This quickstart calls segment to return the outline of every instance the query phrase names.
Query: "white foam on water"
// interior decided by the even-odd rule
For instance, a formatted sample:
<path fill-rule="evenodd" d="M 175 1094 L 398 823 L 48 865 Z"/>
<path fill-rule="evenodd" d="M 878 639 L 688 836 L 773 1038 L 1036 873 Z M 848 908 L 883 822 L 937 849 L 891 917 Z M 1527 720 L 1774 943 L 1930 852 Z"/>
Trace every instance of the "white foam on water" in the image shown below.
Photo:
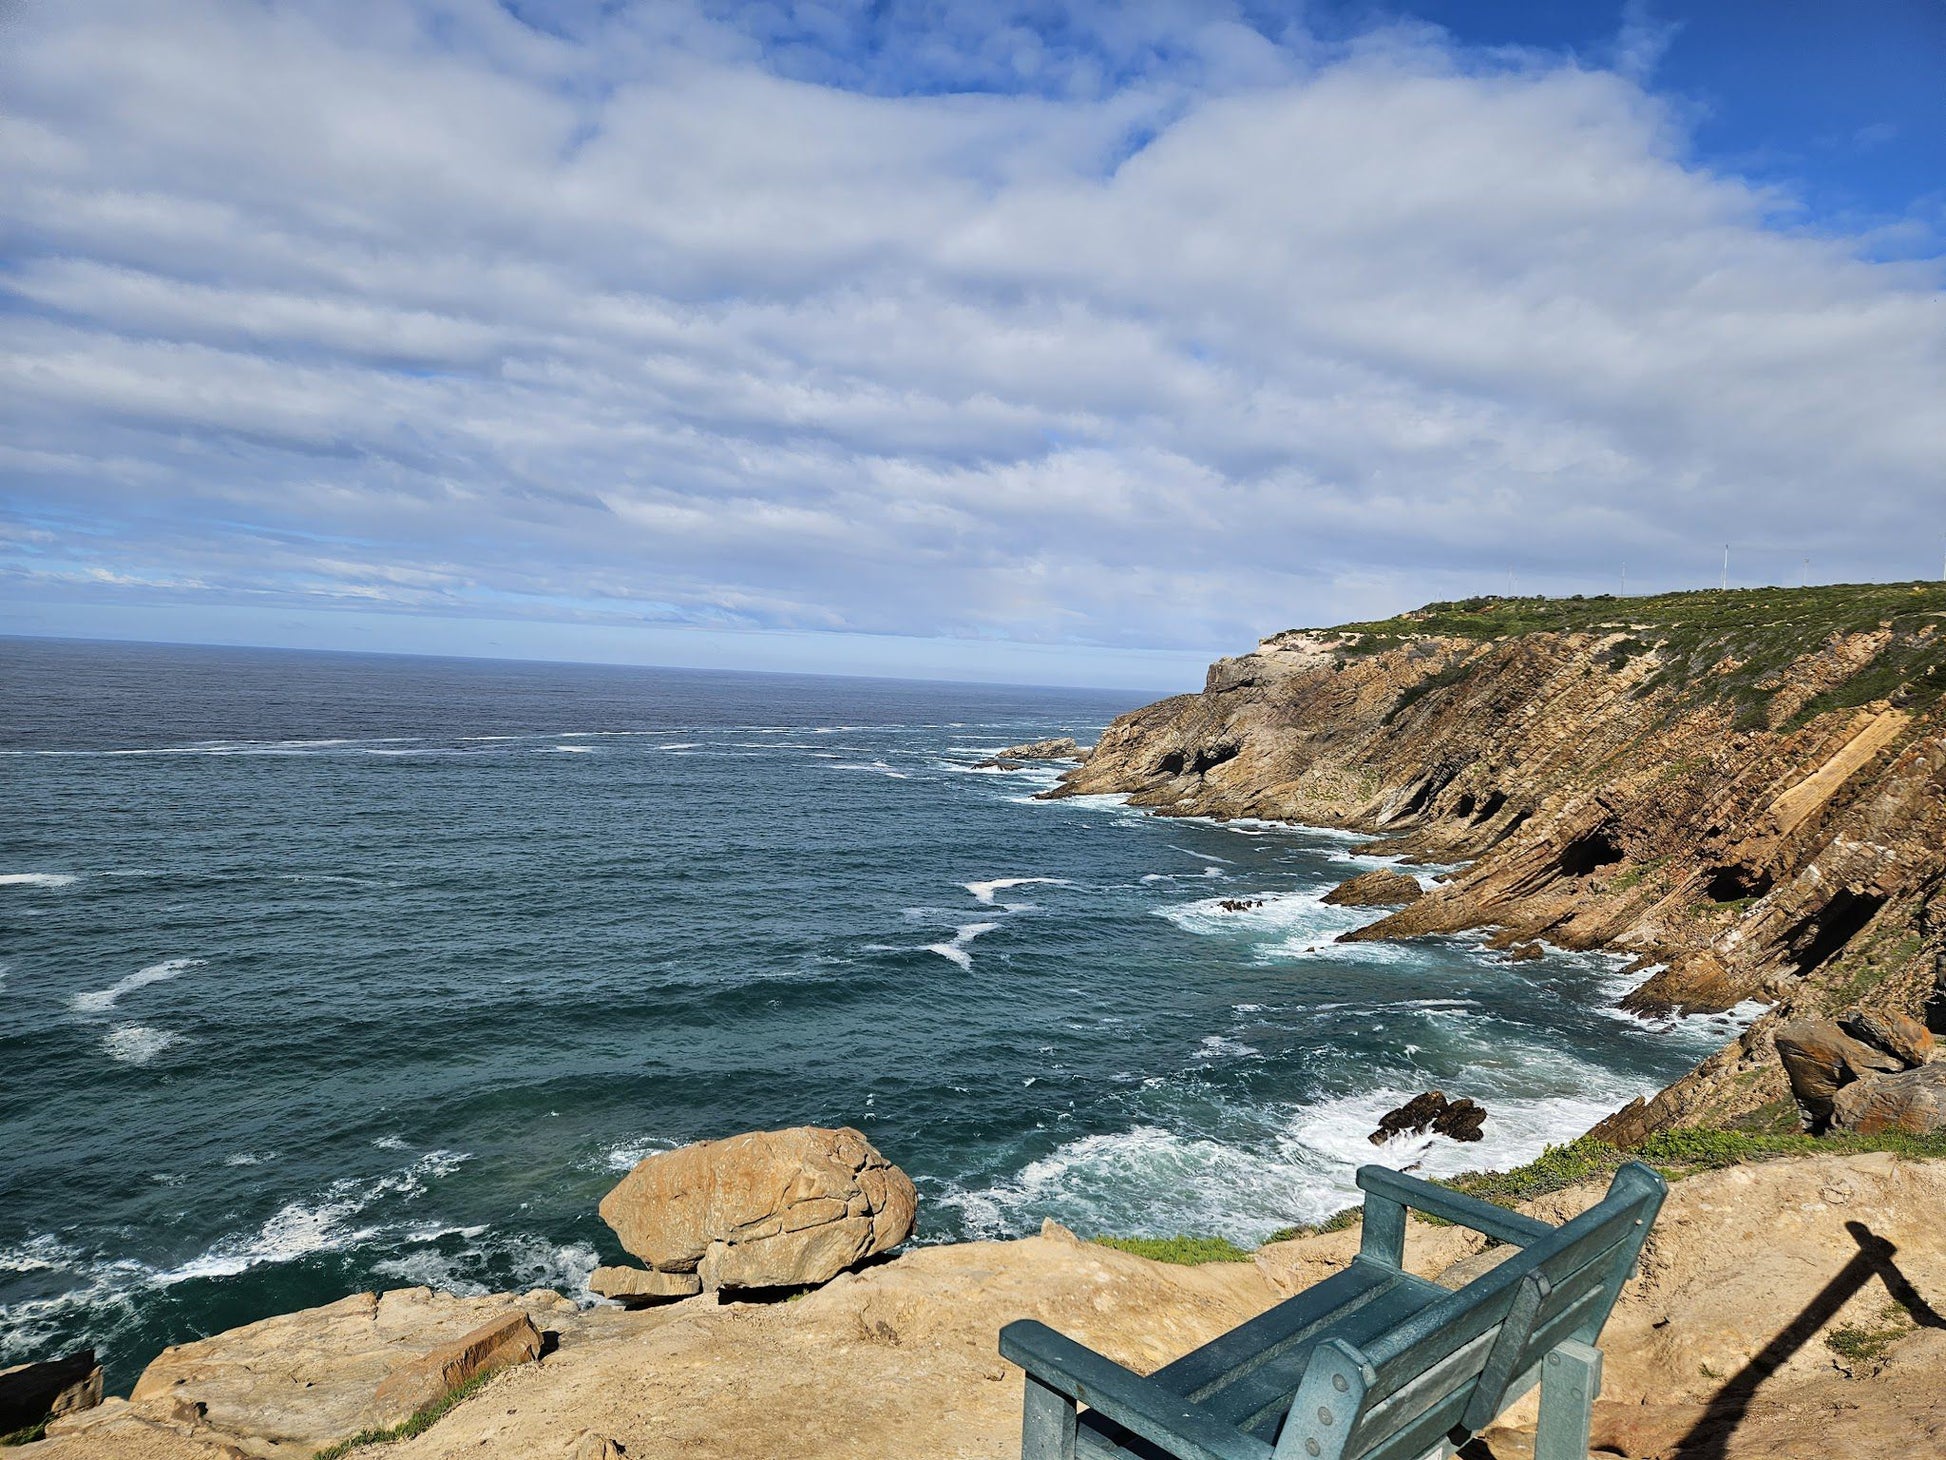
<path fill-rule="evenodd" d="M 429 1247 L 373 1263 L 374 1270 L 413 1285 L 422 1285 L 468 1297 L 481 1296 L 497 1289 L 531 1290 L 538 1287 L 553 1288 L 586 1307 L 601 1301 L 587 1286 L 600 1260 L 594 1248 L 585 1244 L 557 1244 L 535 1235 L 492 1232 L 482 1226 L 430 1233 L 412 1240 L 427 1241 L 451 1234 L 466 1238 L 466 1245 L 451 1255 Z"/>
<path fill-rule="evenodd" d="M 52 889 L 70 886 L 79 880 L 79 876 L 72 874 L 46 873 L 35 872 L 0 874 L 0 886 L 28 886 Z"/>
<path fill-rule="evenodd" d="M 1048 885 L 1071 886 L 1069 879 L 1044 876 L 1022 876 L 1001 878 L 980 882 L 971 882 L 962 884 L 977 901 L 986 905 L 994 905 L 996 892 L 1015 887 L 1030 885 Z"/>
<path fill-rule="evenodd" d="M 169 1031 L 134 1023 L 116 1024 L 104 1034 L 101 1041 L 104 1051 L 114 1060 L 139 1066 L 149 1064 L 162 1052 L 180 1041 L 181 1036 Z"/>
<path fill-rule="evenodd" d="M 663 751 L 681 751 L 701 748 L 702 742 L 676 742 L 660 744 L 656 748 Z"/>
<path fill-rule="evenodd" d="M 617 1172 L 628 1172 L 648 1156 L 676 1148 L 681 1142 L 660 1137 L 643 1137 L 607 1146 L 600 1154 L 601 1169 Z"/>
<path fill-rule="evenodd" d="M 1224 1035 L 1208 1035 L 1201 1040 L 1196 1054 L 1205 1065 L 1220 1060 L 1243 1058 L 1261 1058 L 1261 1051 L 1234 1038 Z"/>
<path fill-rule="evenodd" d="M 332 1183 L 318 1199 L 288 1203 L 265 1221 L 256 1233 L 223 1239 L 205 1253 L 173 1269 L 155 1273 L 151 1281 L 164 1288 L 190 1279 L 233 1276 L 258 1266 L 284 1264 L 315 1253 L 344 1250 L 378 1237 L 381 1227 L 354 1225 L 353 1220 L 388 1195 L 412 1200 L 424 1194 L 428 1183 L 453 1172 L 471 1155 L 435 1149 L 401 1170 L 372 1182 L 350 1177 Z"/>
<path fill-rule="evenodd" d="M 1218 896 L 1156 908 L 1151 911 L 1193 934 L 1236 937 L 1240 934 L 1258 942 L 1257 957 L 1266 961 L 1328 955 L 1337 960 L 1396 962 L 1401 954 L 1400 944 L 1336 944 L 1339 934 L 1376 922 L 1372 909 L 1335 907 L 1324 902 L 1322 892 L 1274 892 Z M 1254 902 L 1258 905 L 1240 910 L 1225 910 L 1224 901 Z"/>
<path fill-rule="evenodd" d="M 193 958 L 177 958 L 150 965 L 122 979 L 108 989 L 77 994 L 70 997 L 70 1006 L 79 1013 L 101 1013 L 113 1009 L 121 998 L 144 987 L 174 979 L 185 970 L 203 965 L 205 960 Z"/>
<path fill-rule="evenodd" d="M 592 754 L 596 752 L 597 747 L 587 745 L 571 744 L 562 744 L 553 746 L 535 748 L 537 753 L 563 753 Z"/>
<path fill-rule="evenodd" d="M 371 1143 L 375 1148 L 390 1150 L 403 1150 L 408 1149 L 407 1142 L 401 1137 L 397 1135 L 387 1135 L 372 1139 Z"/>
<path fill-rule="evenodd" d="M 237 1152 L 225 1157 L 223 1163 L 227 1167 L 241 1167 L 254 1166 L 276 1159 L 277 1152 L 256 1153 L 252 1152 Z"/>
<path fill-rule="evenodd" d="M 970 970 L 973 958 L 965 949 L 973 940 L 999 926 L 996 922 L 983 922 L 963 925 L 957 929 L 954 938 L 948 943 L 927 945 L 924 951 L 935 953 L 957 964 L 963 969 Z"/>

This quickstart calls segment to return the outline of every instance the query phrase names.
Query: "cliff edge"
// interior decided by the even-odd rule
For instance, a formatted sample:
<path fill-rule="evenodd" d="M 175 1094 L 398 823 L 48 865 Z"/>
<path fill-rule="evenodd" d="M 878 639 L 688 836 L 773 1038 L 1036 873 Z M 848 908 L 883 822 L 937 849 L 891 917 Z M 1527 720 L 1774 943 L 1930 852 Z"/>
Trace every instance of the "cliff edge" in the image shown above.
<path fill-rule="evenodd" d="M 1467 864 L 1432 893 L 1351 937 L 1400 938 L 1497 925 L 1507 938 L 1634 953 L 1660 969 L 1629 997 L 1637 1013 L 1726 1009 L 1754 997 L 1773 1006 L 1735 1042 L 1661 1095 L 1606 1122 L 1598 1133 L 1625 1145 L 1672 1124 L 1794 1122 L 1769 1039 L 1778 1022 L 1867 1000 L 1945 1027 L 1946 900 L 1938 900 L 1946 859 L 1946 584 L 1912 583 L 1559 600 L 1486 598 L 1432 606 L 1389 620 L 1278 634 L 1211 667 L 1205 688 L 1121 716 L 1052 796 L 1118 792 L 1161 814 L 1274 819 L 1368 831 L 1390 852 Z"/>

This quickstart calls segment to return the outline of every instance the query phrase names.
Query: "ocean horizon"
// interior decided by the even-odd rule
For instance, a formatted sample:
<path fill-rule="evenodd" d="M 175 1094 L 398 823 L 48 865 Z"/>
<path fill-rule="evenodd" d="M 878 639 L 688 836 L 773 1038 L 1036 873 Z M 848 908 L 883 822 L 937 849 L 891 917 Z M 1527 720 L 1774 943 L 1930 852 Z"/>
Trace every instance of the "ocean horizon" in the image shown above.
<path fill-rule="evenodd" d="M 1322 903 L 1333 884 L 1391 861 L 1358 852 L 1362 837 L 1329 829 L 1153 817 L 1108 796 L 1041 801 L 1061 766 L 982 767 L 1003 746 L 1059 734 L 1089 742 L 1140 695 L 985 684 L 8 638 L 0 728 L 0 1057 L 13 1074 L 0 1099 L 0 1366 L 92 1343 L 120 1388 L 164 1345 L 364 1289 L 423 1284 L 475 1293 L 547 1284 L 589 1302 L 587 1275 L 620 1250 L 594 1213 L 598 1198 L 641 1156 L 693 1141 L 802 1123 L 855 1126 L 919 1184 L 921 1242 L 1025 1235 L 1050 1216 L 1086 1235 L 1216 1233 L 1246 1244 L 1353 1203 L 1353 1169 L 1368 1160 L 1439 1174 L 1522 1161 L 1683 1072 L 1737 1028 L 1739 1013 L 1646 1023 L 1614 1007 L 1633 982 L 1614 955 L 1561 952 L 1513 966 L 1472 934 L 1389 945 L 1332 942 L 1377 913 Z M 1385 1110 L 1430 1087 L 1488 1106 L 1485 1141 L 1365 1140 Z"/>

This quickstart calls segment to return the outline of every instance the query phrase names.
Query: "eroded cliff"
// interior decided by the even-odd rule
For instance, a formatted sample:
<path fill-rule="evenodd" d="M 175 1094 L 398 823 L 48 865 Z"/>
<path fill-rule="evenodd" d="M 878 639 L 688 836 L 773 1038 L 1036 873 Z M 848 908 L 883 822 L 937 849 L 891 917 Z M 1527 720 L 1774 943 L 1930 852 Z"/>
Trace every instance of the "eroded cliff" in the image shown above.
<path fill-rule="evenodd" d="M 1203 693 L 1172 698 L 1121 717 L 1053 796 L 1114 792 L 1164 814 L 1280 819 L 1370 831 L 1392 852 L 1467 864 L 1433 893 L 1351 937 L 1398 938 L 1497 926 L 1509 942 L 1540 937 L 1571 948 L 1611 947 L 1666 966 L 1630 997 L 1637 1011 L 1722 1009 L 1754 997 L 1774 1006 L 1735 1043 L 1650 1103 L 1608 1123 L 1605 1135 L 1624 1141 L 1675 1123 L 1781 1118 L 1782 1081 L 1768 1041 L 1779 1020 L 1869 999 L 1941 1024 L 1938 989 L 1946 964 L 1946 823 L 1946 584 L 1900 584 L 1672 595 L 1643 599 L 1481 600 L 1433 606 L 1392 620 L 1280 634 L 1211 667 Z"/>

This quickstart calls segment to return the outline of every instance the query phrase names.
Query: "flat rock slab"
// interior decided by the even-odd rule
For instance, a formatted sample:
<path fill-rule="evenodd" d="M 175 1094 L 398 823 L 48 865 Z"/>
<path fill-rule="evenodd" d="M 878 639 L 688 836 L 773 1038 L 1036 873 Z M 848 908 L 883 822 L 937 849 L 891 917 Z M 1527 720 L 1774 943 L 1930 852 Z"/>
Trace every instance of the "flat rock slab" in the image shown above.
<path fill-rule="evenodd" d="M 309 1457 L 316 1451 L 367 1428 L 395 1423 L 445 1392 L 441 1376 L 473 1365 L 495 1367 L 524 1346 L 538 1356 L 541 1330 L 574 1321 L 579 1311 L 571 1301 L 551 1291 L 469 1298 L 416 1288 L 352 1295 L 333 1304 L 273 1318 L 166 1350 L 146 1368 L 130 1396 L 129 1418 L 175 1427 L 191 1440 L 263 1457 Z"/>
<path fill-rule="evenodd" d="M 1379 869 L 1354 876 L 1341 883 L 1324 895 L 1323 901 L 1329 906 L 1402 906 L 1416 901 L 1424 895 L 1422 887 L 1414 876 L 1386 869 Z"/>
<path fill-rule="evenodd" d="M 701 1277 L 695 1273 L 667 1272 L 617 1265 L 598 1267 L 589 1279 L 590 1290 L 599 1295 L 630 1305 L 666 1302 L 697 1294 L 702 1291 Z"/>

